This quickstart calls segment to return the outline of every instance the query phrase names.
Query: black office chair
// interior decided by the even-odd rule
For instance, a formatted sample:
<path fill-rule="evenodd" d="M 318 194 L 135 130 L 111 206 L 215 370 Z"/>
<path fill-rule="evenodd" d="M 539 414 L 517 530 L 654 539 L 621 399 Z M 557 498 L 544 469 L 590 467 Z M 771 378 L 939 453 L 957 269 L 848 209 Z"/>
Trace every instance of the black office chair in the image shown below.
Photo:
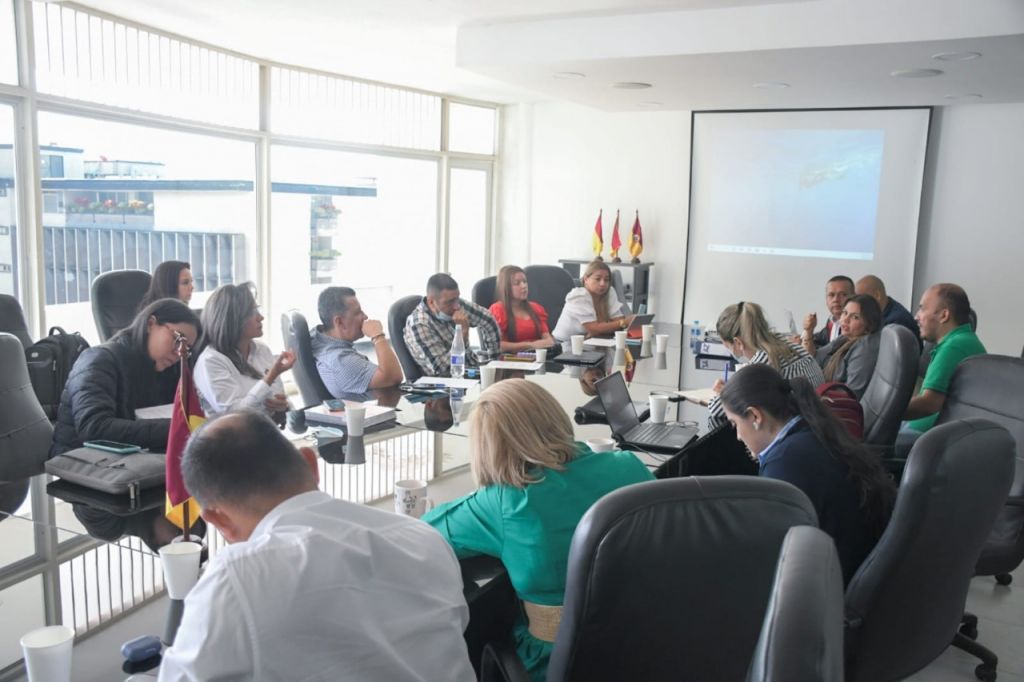
<path fill-rule="evenodd" d="M 496 300 L 496 276 L 490 276 L 477 281 L 473 286 L 471 296 L 472 302 L 486 309 L 490 307 Z"/>
<path fill-rule="evenodd" d="M 412 356 L 405 342 L 404 331 L 407 318 L 424 298 L 418 295 L 410 295 L 397 300 L 391 306 L 388 312 L 388 329 L 393 347 L 405 374 L 406 381 L 413 382 L 423 376 L 423 372 Z"/>
<path fill-rule="evenodd" d="M 905 412 L 915 386 L 919 351 L 917 340 L 907 328 L 893 323 L 881 330 L 879 351 L 874 373 L 860 401 L 864 414 L 864 443 L 886 452 L 892 449 Z"/>
<path fill-rule="evenodd" d="M 47 458 L 52 438 L 52 426 L 39 403 L 28 375 L 24 347 L 21 340 L 12 334 L 0 333 L 0 511 L 13 514 L 27 498 L 30 477 L 43 473 L 43 465 Z"/>
<path fill-rule="evenodd" d="M 15 297 L 0 293 L 0 331 L 14 335 L 26 349 L 33 344 L 27 325 L 21 305 Z"/>
<path fill-rule="evenodd" d="M 843 682 L 843 576 L 834 542 L 827 533 L 811 526 L 795 526 L 787 532 L 778 561 L 771 596 L 751 665 L 747 677 L 747 682 Z"/>
<path fill-rule="evenodd" d="M 137 313 L 139 305 L 153 280 L 150 273 L 140 270 L 117 270 L 100 274 L 93 281 L 91 287 L 91 308 L 101 343 L 105 342 L 118 331 L 129 326 Z"/>
<path fill-rule="evenodd" d="M 592 506 L 576 528 L 570 548 L 564 606 L 548 670 L 548 681 L 575 680 L 744 680 L 757 640 L 771 592 L 772 577 L 785 534 L 794 525 L 818 525 L 815 512 L 806 495 L 787 483 L 765 478 L 721 476 L 678 478 L 631 485 L 608 494 Z M 505 647 L 490 646 L 485 650 L 482 679 L 529 680 L 519 660 Z"/>
<path fill-rule="evenodd" d="M 548 325 L 550 329 L 554 329 L 564 307 L 566 295 L 575 287 L 572 276 L 562 267 L 550 265 L 531 265 L 524 268 L 528 282 L 530 299 L 541 305 L 548 314 Z"/>
<path fill-rule="evenodd" d="M 291 372 L 301 394 L 303 405 L 307 407 L 319 405 L 322 401 L 333 397 L 324 384 L 320 376 L 312 350 L 309 328 L 305 316 L 294 310 L 281 316 L 282 334 L 287 348 L 295 353 L 296 361 Z"/>
<path fill-rule="evenodd" d="M 892 517 L 878 544 L 854 576 L 846 589 L 846 677 L 852 682 L 879 682 L 902 679 L 927 666 L 951 644 L 973 643 L 957 632 L 978 557 L 1009 490 L 1014 470 L 1014 442 L 1005 428 L 984 419 L 970 418 L 933 427 L 916 441 L 907 461 Z M 976 672 L 981 679 L 995 679 L 995 660 L 990 670 L 983 664 Z"/>

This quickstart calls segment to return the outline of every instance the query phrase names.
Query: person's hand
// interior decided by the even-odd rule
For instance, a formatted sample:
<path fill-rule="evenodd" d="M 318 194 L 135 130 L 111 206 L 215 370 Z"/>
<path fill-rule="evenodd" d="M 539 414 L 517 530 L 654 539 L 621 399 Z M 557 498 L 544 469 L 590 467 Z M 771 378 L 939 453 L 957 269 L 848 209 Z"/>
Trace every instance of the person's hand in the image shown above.
<path fill-rule="evenodd" d="M 460 308 L 451 315 L 454 322 L 462 327 L 464 331 L 468 329 L 470 325 L 470 322 L 467 314 L 465 310 Z"/>
<path fill-rule="evenodd" d="M 803 327 L 804 331 L 811 332 L 813 333 L 814 330 L 817 326 L 817 317 L 816 313 L 809 313 L 805 318 Z"/>
<path fill-rule="evenodd" d="M 551 343 L 542 339 L 534 341 L 530 343 L 530 348 L 535 349 L 541 349 L 550 348 Z"/>
<path fill-rule="evenodd" d="M 274 364 L 268 372 L 266 378 L 268 384 L 272 384 L 281 374 L 289 370 L 294 366 L 296 357 L 293 351 L 285 350 L 277 357 Z"/>
<path fill-rule="evenodd" d="M 711 389 L 716 395 L 721 393 L 725 386 L 725 382 L 720 378 L 715 380 L 715 381 Z"/>
<path fill-rule="evenodd" d="M 268 410 L 273 413 L 285 412 L 290 408 L 286 396 L 283 394 L 276 394 L 271 397 L 266 399 L 264 404 Z"/>
<path fill-rule="evenodd" d="M 624 317 L 622 329 L 624 330 L 628 329 L 631 325 L 636 316 L 635 314 L 631 314 Z"/>
<path fill-rule="evenodd" d="M 363 322 L 361 330 L 363 335 L 371 339 L 383 333 L 383 324 L 378 320 L 368 319 Z"/>

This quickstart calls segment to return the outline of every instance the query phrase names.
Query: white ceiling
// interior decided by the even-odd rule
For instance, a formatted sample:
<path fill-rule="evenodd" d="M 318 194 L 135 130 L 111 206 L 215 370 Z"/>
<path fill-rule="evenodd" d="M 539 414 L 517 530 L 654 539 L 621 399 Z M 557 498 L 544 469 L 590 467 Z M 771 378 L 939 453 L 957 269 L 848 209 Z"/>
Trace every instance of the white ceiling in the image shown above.
<path fill-rule="evenodd" d="M 980 93 L 980 102 L 1024 102 L 1024 1 L 1015 0 L 608 0 L 420 0 L 94 0 L 84 0 L 85 5 L 178 34 L 270 60 L 479 99 L 504 102 L 564 99 L 607 110 L 887 106 L 959 103 L 946 97 Z M 945 71 L 940 77 L 911 80 L 891 78 L 891 70 L 933 67 Z M 960 62 L 940 62 L 931 57 L 939 52 L 980 51 L 982 58 Z M 652 83 L 648 90 L 615 90 L 609 84 L 621 80 Z M 765 81 L 786 82 L 788 89 L 757 89 L 752 84 Z M 584 73 L 586 78 L 563 80 L 553 74 L 566 71 Z"/>

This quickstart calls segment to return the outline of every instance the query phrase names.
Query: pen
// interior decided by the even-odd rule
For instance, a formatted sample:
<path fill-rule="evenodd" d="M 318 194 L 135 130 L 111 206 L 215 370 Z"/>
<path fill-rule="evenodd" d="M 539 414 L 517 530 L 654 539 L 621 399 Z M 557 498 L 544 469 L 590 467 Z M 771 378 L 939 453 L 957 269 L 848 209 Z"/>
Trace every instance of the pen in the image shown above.
<path fill-rule="evenodd" d="M 723 383 L 726 383 L 728 381 L 729 373 L 729 364 L 727 361 L 724 366 L 723 373 Z"/>

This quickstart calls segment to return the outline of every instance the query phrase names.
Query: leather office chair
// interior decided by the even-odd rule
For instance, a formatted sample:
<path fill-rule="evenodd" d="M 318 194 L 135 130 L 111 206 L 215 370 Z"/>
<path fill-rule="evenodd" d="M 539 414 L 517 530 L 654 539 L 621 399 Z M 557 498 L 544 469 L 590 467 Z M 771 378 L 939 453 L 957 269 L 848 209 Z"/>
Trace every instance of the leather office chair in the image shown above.
<path fill-rule="evenodd" d="M 297 311 L 291 311 L 282 315 L 282 336 L 288 349 L 295 353 L 296 361 L 291 373 L 298 386 L 304 407 L 318 406 L 322 401 L 333 397 L 321 379 L 312 350 L 309 329 L 305 317 Z"/>
<path fill-rule="evenodd" d="M 39 403 L 29 379 L 24 350 L 21 340 L 10 334 L 0 332 L 0 511 L 12 513 L 23 503 L 27 495 L 30 477 L 43 473 L 43 465 L 47 458 L 52 438 L 52 426 Z"/>
<path fill-rule="evenodd" d="M 746 682 L 843 682 L 843 576 L 834 542 L 827 533 L 809 526 L 795 526 L 787 532 L 778 561 L 770 601 Z"/>
<path fill-rule="evenodd" d="M 93 281 L 91 287 L 91 306 L 100 341 L 105 342 L 118 331 L 130 325 L 136 314 L 139 304 L 151 284 L 152 276 L 147 272 L 140 270 L 118 270 L 99 274 Z"/>
<path fill-rule="evenodd" d="M 846 628 L 846 678 L 852 682 L 880 682 L 905 678 L 929 664 L 951 644 L 973 643 L 957 632 L 977 558 L 1010 488 L 1014 467 L 1014 442 L 1005 428 L 985 419 L 971 418 L 935 426 L 921 436 L 911 450 L 888 527 L 850 582 L 845 593 Z M 991 671 L 975 671 L 983 679 L 995 679 L 994 660 Z"/>
<path fill-rule="evenodd" d="M 496 276 L 490 276 L 477 281 L 473 286 L 471 296 L 471 300 L 476 304 L 486 309 L 490 307 L 496 300 Z"/>
<path fill-rule="evenodd" d="M 575 287 L 573 279 L 566 270 L 560 267 L 551 265 L 531 265 L 524 268 L 528 282 L 530 299 L 541 305 L 546 311 L 548 315 L 548 325 L 550 329 L 554 329 L 564 307 L 566 295 Z"/>
<path fill-rule="evenodd" d="M 548 680 L 647 680 L 743 680 L 756 645 L 772 587 L 772 576 L 786 532 L 795 525 L 817 525 L 816 513 L 804 494 L 785 482 L 763 478 L 734 476 L 676 478 L 626 486 L 603 497 L 584 515 L 574 534 L 569 555 L 564 608 L 548 670 Z M 481 680 L 529 680 L 518 658 L 506 648 L 485 648 Z"/>
<path fill-rule="evenodd" d="M 406 380 L 411 383 L 423 376 L 422 370 L 413 358 L 406 344 L 404 337 L 404 330 L 407 318 L 423 299 L 421 295 L 410 295 L 397 300 L 391 306 L 388 312 L 388 330 L 393 347 L 402 367 Z"/>
<path fill-rule="evenodd" d="M 33 343 L 28 330 L 22 307 L 15 297 L 0 293 L 0 331 L 14 335 L 26 349 Z"/>
<path fill-rule="evenodd" d="M 915 386 L 919 351 L 917 340 L 907 328 L 893 323 L 882 329 L 877 361 L 873 375 L 860 401 L 864 414 L 864 443 L 886 450 L 892 449 L 903 417 Z"/>
<path fill-rule="evenodd" d="M 621 271 L 614 269 L 612 271 L 611 286 L 615 291 L 619 301 L 626 309 L 630 308 L 626 300 L 624 282 Z M 617 311 L 611 311 L 613 316 L 618 316 L 619 312 Z"/>

